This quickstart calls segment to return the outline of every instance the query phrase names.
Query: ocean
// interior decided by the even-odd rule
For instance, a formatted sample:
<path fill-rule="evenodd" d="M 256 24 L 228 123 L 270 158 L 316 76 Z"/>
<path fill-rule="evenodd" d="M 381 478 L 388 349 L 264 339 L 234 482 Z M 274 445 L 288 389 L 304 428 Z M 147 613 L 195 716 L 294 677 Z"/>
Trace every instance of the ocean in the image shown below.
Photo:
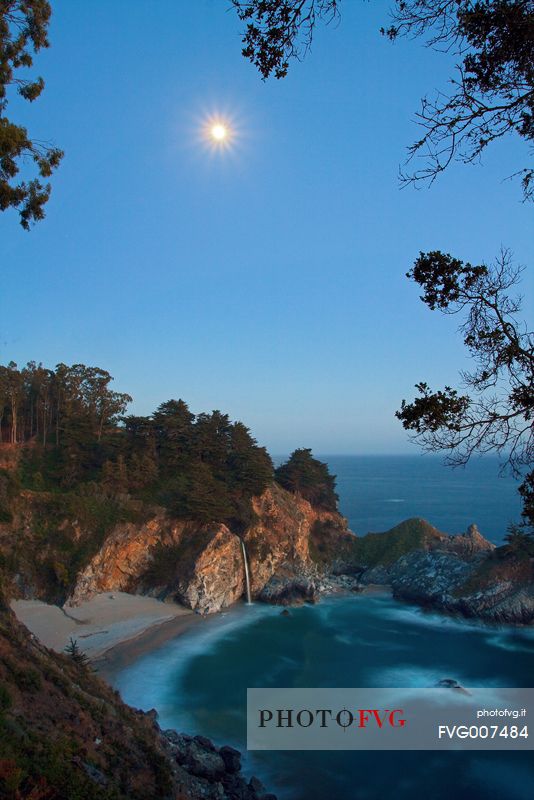
<path fill-rule="evenodd" d="M 468 798 L 472 800 L 530 800 L 534 783 L 534 766 L 531 753 L 393 752 L 246 752 L 245 709 L 247 687 L 433 686 L 443 678 L 454 678 L 464 686 L 517 687 L 534 685 L 534 630 L 502 626 L 487 626 L 431 613 L 381 595 L 326 598 L 317 605 L 291 609 L 290 616 L 282 616 L 278 607 L 238 604 L 226 612 L 205 619 L 184 634 L 143 655 L 110 677 L 128 704 L 147 709 L 156 707 L 162 727 L 208 736 L 218 744 L 229 743 L 245 753 L 243 767 L 247 774 L 257 774 L 281 800 L 395 800 Z M 388 529 L 408 516 L 422 516 L 446 532 L 459 532 L 474 520 L 487 537 L 499 542 L 509 521 L 517 518 L 519 507 L 512 480 L 499 478 L 495 460 L 475 462 L 469 470 L 452 474 L 435 459 L 333 456 L 324 458 L 337 475 L 341 509 L 356 532 Z"/>
<path fill-rule="evenodd" d="M 330 471 L 337 476 L 337 488 L 340 512 L 348 518 L 350 528 L 358 535 L 388 530 L 403 520 L 412 517 L 422 517 L 444 533 L 463 533 L 471 523 L 476 523 L 481 533 L 495 543 L 501 543 L 510 524 L 520 520 L 521 504 L 517 489 L 519 483 L 509 475 L 499 475 L 499 459 L 490 457 L 472 459 L 463 469 L 444 466 L 442 456 L 423 455 L 375 456 L 350 456 L 328 455 L 316 456 L 328 464 Z M 275 462 L 281 464 L 281 456 Z"/>

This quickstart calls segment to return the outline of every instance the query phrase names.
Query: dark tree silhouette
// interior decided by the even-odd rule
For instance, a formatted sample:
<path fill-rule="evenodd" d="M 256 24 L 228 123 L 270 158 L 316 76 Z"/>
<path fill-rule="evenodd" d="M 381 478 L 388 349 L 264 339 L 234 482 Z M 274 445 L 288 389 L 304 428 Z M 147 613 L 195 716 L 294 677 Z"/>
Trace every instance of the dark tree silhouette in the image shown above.
<path fill-rule="evenodd" d="M 392 41 L 400 37 L 421 38 L 433 49 L 452 52 L 458 57 L 456 70 L 449 82 L 449 87 L 432 98 L 424 98 L 416 118 L 422 129 L 422 136 L 408 150 L 409 160 L 424 165 L 400 176 L 404 183 L 431 183 L 454 159 L 469 163 L 477 161 L 489 143 L 514 132 L 531 143 L 534 136 L 534 5 L 530 0 L 397 0 L 392 4 L 390 24 L 381 31 Z M 273 75 L 277 78 L 286 77 L 291 59 L 301 59 L 311 47 L 315 27 L 319 21 L 329 22 L 339 16 L 341 4 L 338 0 L 232 0 L 239 17 L 246 25 L 243 37 L 243 55 L 255 65 L 264 79 Z M 521 174 L 525 199 L 532 197 L 533 168 L 524 167 L 516 173 Z"/>
<path fill-rule="evenodd" d="M 451 51 L 458 57 L 455 74 L 449 81 L 450 88 L 430 98 L 423 98 L 417 120 L 423 130 L 423 136 L 409 148 L 409 160 L 421 156 L 424 166 L 402 176 L 403 181 L 410 183 L 431 182 L 454 160 L 470 163 L 478 161 L 488 144 L 506 135 L 515 133 L 530 142 L 534 137 L 534 4 L 530 0 L 414 0 L 398 0 L 394 6 L 393 23 L 384 33 L 393 40 L 400 36 L 423 37 L 433 48 Z M 533 168 L 525 167 L 517 172 L 521 174 L 525 200 L 532 198 Z"/>
<path fill-rule="evenodd" d="M 290 60 L 303 58 L 311 46 L 315 26 L 318 20 L 329 22 L 338 16 L 339 0 L 231 0 L 240 20 L 246 22 L 246 30 L 242 40 L 244 45 L 242 54 L 258 68 L 264 80 L 274 74 L 277 79 L 287 76 Z"/>
<path fill-rule="evenodd" d="M 312 455 L 311 448 L 302 448 L 294 451 L 286 462 L 276 469 L 275 474 L 276 481 L 286 490 L 299 494 L 314 505 L 333 511 L 337 510 L 338 497 L 335 491 L 335 476 L 330 474 L 327 464 L 315 459 Z"/>
<path fill-rule="evenodd" d="M 77 642 L 77 640 L 70 637 L 69 642 L 64 649 L 64 652 L 76 663 L 81 666 L 85 667 L 89 667 L 89 659 L 85 652 L 81 650 Z"/>
<path fill-rule="evenodd" d="M 531 467 L 534 457 L 534 335 L 517 319 L 522 299 L 509 293 L 518 282 L 522 270 L 513 265 L 509 251 L 503 251 L 493 266 L 471 265 L 437 251 L 420 254 L 408 276 L 423 288 L 422 300 L 432 310 L 439 310 L 446 314 L 466 313 L 466 318 L 460 328 L 466 345 L 476 365 L 475 371 L 462 373 L 462 381 L 469 394 L 462 394 L 449 386 L 433 392 L 426 383 L 417 384 L 419 396 L 409 404 L 403 399 L 401 409 L 395 413 L 404 426 L 427 451 L 446 451 L 448 463 L 454 465 L 465 464 L 474 453 L 497 452 L 515 476 L 522 476 L 525 467 Z M 532 491 L 534 473 L 530 471 L 521 487 L 525 519 L 533 524 Z"/>
<path fill-rule="evenodd" d="M 33 66 L 33 56 L 41 49 L 49 46 L 47 34 L 51 13 L 50 3 L 45 0 L 4 0 L 0 4 L 0 212 L 15 207 L 19 212 L 21 225 L 28 230 L 31 223 L 44 218 L 44 206 L 50 197 L 51 187 L 49 183 L 44 182 L 58 165 L 63 155 L 62 151 L 43 142 L 30 137 L 25 127 L 16 124 L 6 116 L 10 88 L 15 89 L 21 97 L 31 102 L 37 99 L 45 88 L 42 77 L 26 78 L 24 70 Z M 37 176 L 27 180 L 16 179 L 25 160 L 33 162 Z"/>

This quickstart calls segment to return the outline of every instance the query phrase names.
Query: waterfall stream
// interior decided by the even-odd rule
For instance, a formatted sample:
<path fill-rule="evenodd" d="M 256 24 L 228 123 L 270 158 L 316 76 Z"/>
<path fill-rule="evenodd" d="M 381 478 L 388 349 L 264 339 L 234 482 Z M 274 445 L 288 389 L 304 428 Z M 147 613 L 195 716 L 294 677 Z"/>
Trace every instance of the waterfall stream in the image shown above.
<path fill-rule="evenodd" d="M 240 538 L 242 552 L 244 565 L 246 586 L 247 603 L 250 604 L 252 603 L 251 597 L 250 582 L 249 570 L 247 554 L 245 545 L 244 540 Z"/>

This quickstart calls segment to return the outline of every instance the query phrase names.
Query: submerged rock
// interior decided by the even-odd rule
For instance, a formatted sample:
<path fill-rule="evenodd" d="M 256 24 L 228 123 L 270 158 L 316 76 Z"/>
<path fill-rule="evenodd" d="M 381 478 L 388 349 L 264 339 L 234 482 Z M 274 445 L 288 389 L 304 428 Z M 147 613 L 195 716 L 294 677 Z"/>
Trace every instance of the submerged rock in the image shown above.
<path fill-rule="evenodd" d="M 471 693 L 466 689 L 455 679 L 445 678 L 438 681 L 435 688 L 447 688 L 451 689 L 468 696 L 471 696 Z"/>

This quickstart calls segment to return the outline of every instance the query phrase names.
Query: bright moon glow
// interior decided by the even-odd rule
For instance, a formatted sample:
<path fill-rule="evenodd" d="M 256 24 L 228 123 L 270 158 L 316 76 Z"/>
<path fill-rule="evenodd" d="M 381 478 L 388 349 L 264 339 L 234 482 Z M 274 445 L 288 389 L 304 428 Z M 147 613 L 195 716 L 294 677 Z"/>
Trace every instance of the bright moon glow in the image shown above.
<path fill-rule="evenodd" d="M 221 142 L 227 138 L 228 132 L 227 128 L 223 124 L 217 123 L 211 127 L 211 131 L 210 132 L 213 139 L 218 142 Z"/>
<path fill-rule="evenodd" d="M 219 111 L 211 114 L 206 114 L 201 122 L 199 131 L 205 147 L 214 155 L 218 157 L 229 153 L 234 150 L 239 141 L 240 137 L 239 125 L 237 123 L 235 117 Z"/>

